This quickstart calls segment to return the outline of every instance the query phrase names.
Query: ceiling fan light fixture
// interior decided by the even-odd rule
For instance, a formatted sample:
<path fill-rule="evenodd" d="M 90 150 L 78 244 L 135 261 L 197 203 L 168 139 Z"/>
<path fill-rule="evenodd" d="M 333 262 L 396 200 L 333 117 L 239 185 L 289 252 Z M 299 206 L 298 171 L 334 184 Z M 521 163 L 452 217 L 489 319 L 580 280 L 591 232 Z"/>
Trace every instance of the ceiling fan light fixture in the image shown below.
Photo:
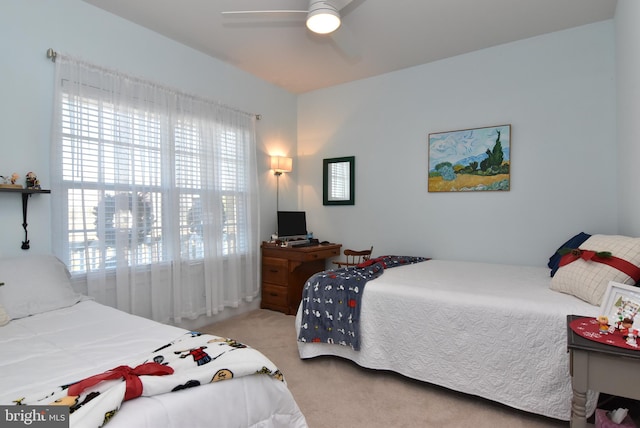
<path fill-rule="evenodd" d="M 324 1 L 317 1 L 311 0 L 306 22 L 307 27 L 312 31 L 319 34 L 328 34 L 338 29 L 341 23 L 340 16 L 337 10 L 331 5 Z"/>

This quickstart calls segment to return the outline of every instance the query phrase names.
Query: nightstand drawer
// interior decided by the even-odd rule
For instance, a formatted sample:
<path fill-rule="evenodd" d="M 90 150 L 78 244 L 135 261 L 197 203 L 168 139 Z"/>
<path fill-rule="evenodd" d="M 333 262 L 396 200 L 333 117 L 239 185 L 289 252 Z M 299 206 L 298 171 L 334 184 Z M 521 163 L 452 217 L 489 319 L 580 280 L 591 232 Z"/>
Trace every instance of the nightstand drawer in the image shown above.
<path fill-rule="evenodd" d="M 288 281 L 288 260 L 284 259 L 268 257 L 264 257 L 262 267 L 262 281 L 286 286 Z"/>
<path fill-rule="evenodd" d="M 285 308 L 288 308 L 287 287 L 284 287 L 272 284 L 263 283 L 262 290 L 262 306 L 277 306 Z"/>

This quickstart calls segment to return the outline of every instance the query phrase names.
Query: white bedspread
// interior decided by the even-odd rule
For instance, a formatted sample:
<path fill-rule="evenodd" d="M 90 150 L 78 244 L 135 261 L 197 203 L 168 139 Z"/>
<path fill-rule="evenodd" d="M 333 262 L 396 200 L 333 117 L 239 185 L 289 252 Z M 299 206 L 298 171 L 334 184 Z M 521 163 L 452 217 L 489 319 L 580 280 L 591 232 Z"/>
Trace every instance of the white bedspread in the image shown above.
<path fill-rule="evenodd" d="M 0 330 L 0 404 L 10 404 L 17 398 L 38 393 L 94 375 L 124 364 L 138 361 L 152 351 L 184 334 L 185 330 L 127 314 L 91 301 L 85 301 L 70 307 L 12 321 Z M 306 422 L 285 383 L 263 375 L 254 375 L 200 386 L 180 391 L 148 397 L 141 397 L 125 402 L 120 410 L 108 424 L 108 428 L 207 427 L 214 426 L 235 427 L 307 427 Z"/>
<path fill-rule="evenodd" d="M 304 359 L 322 355 L 334 355 L 350 359 L 363 367 L 395 371 L 409 377 L 446 387 L 453 390 L 486 398 L 521 410 L 569 421 L 572 394 L 567 347 L 566 315 L 571 314 L 597 316 L 599 308 L 576 298 L 549 289 L 550 276 L 547 268 L 436 260 L 386 270 L 382 276 L 367 283 L 362 299 L 361 316 L 361 350 L 357 352 L 348 347 L 318 343 L 298 343 L 300 357 Z M 595 409 L 596 394 L 590 393 L 588 403 L 588 414 Z M 300 312 L 296 324 L 299 328 Z"/>

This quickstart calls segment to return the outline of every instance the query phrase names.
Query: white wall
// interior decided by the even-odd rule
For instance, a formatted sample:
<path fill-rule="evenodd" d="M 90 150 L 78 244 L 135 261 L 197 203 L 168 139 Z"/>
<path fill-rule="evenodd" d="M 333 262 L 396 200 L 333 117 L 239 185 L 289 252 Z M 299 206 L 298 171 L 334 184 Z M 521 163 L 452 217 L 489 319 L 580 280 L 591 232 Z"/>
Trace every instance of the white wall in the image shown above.
<path fill-rule="evenodd" d="M 373 244 L 375 255 L 390 254 L 419 255 L 440 258 L 543 265 L 562 242 L 577 232 L 617 233 L 617 209 L 614 21 L 606 21 L 569 30 L 549 34 L 298 96 L 299 208 L 307 211 L 309 227 L 319 239 L 343 243 L 348 248 L 365 248 Z M 511 191 L 503 192 L 427 193 L 427 139 L 429 133 L 511 123 Z M 356 206 L 322 206 L 322 159 L 353 155 L 356 159 Z"/>
<path fill-rule="evenodd" d="M 49 183 L 49 155 L 53 89 L 54 64 L 44 56 L 48 48 L 79 57 L 103 66 L 146 78 L 183 91 L 200 95 L 248 112 L 262 114 L 263 120 L 257 122 L 259 169 L 261 188 L 262 235 L 266 238 L 272 233 L 275 220 L 275 180 L 269 170 L 268 155 L 274 153 L 293 155 L 296 135 L 296 96 L 240 70 L 78 0 L 2 0 L 0 12 L 0 74 L 3 78 L 2 97 L 0 104 L 0 126 L 3 132 L 0 141 L 0 176 L 17 172 L 22 176 L 28 171 L 36 171 L 45 189 Z M 0 256 L 27 254 L 19 248 L 24 237 L 20 196 L 0 192 Z M 33 196 L 29 202 L 28 230 L 31 243 L 30 253 L 51 253 L 50 199 L 57 195 Z"/>
<path fill-rule="evenodd" d="M 620 227 L 621 234 L 632 236 L 640 236 L 640 193 L 639 189 L 640 145 L 640 30 L 638 24 L 640 20 L 640 3 L 636 0 L 618 0 L 615 18 L 616 27 L 617 117 L 619 149 L 618 162 L 618 188 Z"/>

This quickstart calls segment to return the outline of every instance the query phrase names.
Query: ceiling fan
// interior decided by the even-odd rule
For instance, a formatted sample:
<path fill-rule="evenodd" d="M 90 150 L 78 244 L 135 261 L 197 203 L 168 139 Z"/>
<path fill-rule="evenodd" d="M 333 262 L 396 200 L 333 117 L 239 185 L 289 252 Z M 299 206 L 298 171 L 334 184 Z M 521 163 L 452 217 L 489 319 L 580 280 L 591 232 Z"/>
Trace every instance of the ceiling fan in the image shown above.
<path fill-rule="evenodd" d="M 341 20 L 340 11 L 354 0 L 309 0 L 309 6 L 307 10 L 257 10 L 235 11 L 230 11 L 220 12 L 224 15 L 268 14 L 306 14 L 306 24 L 308 29 L 317 34 L 330 34 L 337 30 L 341 24 Z"/>

